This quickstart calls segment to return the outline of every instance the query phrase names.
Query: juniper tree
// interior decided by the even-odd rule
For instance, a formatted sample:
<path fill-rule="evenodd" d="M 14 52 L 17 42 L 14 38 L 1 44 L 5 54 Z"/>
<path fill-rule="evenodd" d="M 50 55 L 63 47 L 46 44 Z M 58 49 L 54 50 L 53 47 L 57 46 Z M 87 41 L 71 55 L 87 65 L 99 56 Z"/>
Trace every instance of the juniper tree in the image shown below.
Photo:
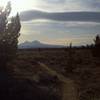
<path fill-rule="evenodd" d="M 17 14 L 16 16 L 11 18 L 11 21 L 9 17 L 9 16 L 11 12 L 11 4 L 12 3 L 8 2 L 6 7 L 5 8 L 1 7 L 0 10 L 0 67 L 1 69 L 5 67 L 5 66 L 9 60 L 13 59 L 13 58 L 15 55 L 17 50 L 18 38 L 20 35 L 20 33 L 19 32 L 21 27 L 20 20 L 18 13 Z"/>
<path fill-rule="evenodd" d="M 95 46 L 100 46 L 100 36 L 98 35 L 97 35 L 94 41 L 95 42 Z"/>
<path fill-rule="evenodd" d="M 96 57 L 100 57 L 100 36 L 98 35 L 97 35 L 94 40 L 95 46 L 94 44 L 93 55 Z"/>

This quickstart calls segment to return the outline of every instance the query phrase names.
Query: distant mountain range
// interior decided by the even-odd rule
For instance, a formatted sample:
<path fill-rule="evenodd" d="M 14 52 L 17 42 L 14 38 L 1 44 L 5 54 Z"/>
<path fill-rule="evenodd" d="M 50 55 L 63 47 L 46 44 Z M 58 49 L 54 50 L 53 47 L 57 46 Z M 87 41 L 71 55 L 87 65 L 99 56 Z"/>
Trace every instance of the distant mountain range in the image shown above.
<path fill-rule="evenodd" d="M 100 12 L 47 12 L 35 10 L 31 10 L 27 11 L 24 11 L 20 13 L 20 17 L 21 21 L 26 21 L 38 19 L 45 19 L 50 20 L 65 21 L 84 21 L 88 22 L 86 21 L 91 22 L 100 22 Z"/>
<path fill-rule="evenodd" d="M 19 50 L 20 49 L 24 49 L 37 48 L 61 48 L 66 47 L 62 45 L 58 45 L 46 44 L 42 43 L 39 41 L 36 40 L 31 42 L 27 41 L 18 45 Z"/>

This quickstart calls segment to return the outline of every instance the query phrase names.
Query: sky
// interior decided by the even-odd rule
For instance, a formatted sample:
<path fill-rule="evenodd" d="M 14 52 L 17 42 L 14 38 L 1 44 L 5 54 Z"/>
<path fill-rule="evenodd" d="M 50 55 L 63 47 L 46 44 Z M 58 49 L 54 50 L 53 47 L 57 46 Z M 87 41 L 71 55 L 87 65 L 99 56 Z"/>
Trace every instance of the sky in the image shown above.
<path fill-rule="evenodd" d="M 62 21 L 49 19 L 45 18 L 40 18 L 34 19 L 32 15 L 31 13 L 30 16 L 32 16 L 33 19 L 21 21 L 22 26 L 21 31 L 20 30 L 21 35 L 19 39 L 19 43 L 21 43 L 25 41 L 31 41 L 38 40 L 42 42 L 52 44 L 56 44 L 69 45 L 70 41 L 71 43 L 72 41 L 73 45 L 84 45 L 93 43 L 93 41 L 94 37 L 98 34 L 100 34 L 100 21 L 91 21 L 95 19 L 91 19 L 90 21 L 84 20 L 86 21 L 81 20 L 77 21 L 69 20 L 60 20 Z M 40 16 L 40 13 L 35 13 L 36 11 L 47 12 L 45 13 L 50 13 L 49 17 L 51 17 L 51 13 L 56 13 L 81 12 L 96 12 L 100 13 L 100 0 L 11 0 L 12 6 L 12 11 L 11 16 L 13 16 L 17 13 L 16 12 L 22 13 L 26 11 L 28 12 L 32 11 L 33 15 L 37 14 L 37 16 Z M 0 5 L 5 5 L 8 0 L 0 0 Z M 27 16 L 28 13 L 27 12 L 25 16 Z M 63 16 L 62 17 L 63 19 Z"/>

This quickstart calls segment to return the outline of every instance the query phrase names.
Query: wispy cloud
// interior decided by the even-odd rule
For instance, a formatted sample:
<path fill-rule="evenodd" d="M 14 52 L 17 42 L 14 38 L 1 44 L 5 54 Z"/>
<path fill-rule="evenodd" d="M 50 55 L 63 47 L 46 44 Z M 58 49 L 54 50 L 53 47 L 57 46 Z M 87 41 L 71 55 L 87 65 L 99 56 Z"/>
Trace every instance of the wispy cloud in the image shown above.
<path fill-rule="evenodd" d="M 21 37 L 19 38 L 20 42 L 23 42 L 27 40 L 29 41 L 38 40 L 49 43 L 61 44 L 70 43 L 68 42 L 73 42 L 74 45 L 84 44 L 89 43 L 91 44 L 96 34 L 100 34 L 100 23 L 90 22 L 62 22 L 57 21 L 43 20 L 44 21 L 40 20 L 36 20 L 34 23 L 34 21 L 28 22 L 22 22 L 22 26 L 23 28 L 21 30 Z"/>
<path fill-rule="evenodd" d="M 51 11 L 49 12 L 55 11 L 53 12 L 58 12 L 61 11 L 59 12 L 63 11 L 61 12 L 66 11 L 100 11 L 100 1 L 98 0 L 37 0 L 37 2 L 35 6 L 39 9 L 46 11 Z"/>
<path fill-rule="evenodd" d="M 21 34 L 22 32 L 20 39 L 19 37 L 20 42 L 25 42 L 23 41 L 29 40 L 27 41 L 39 40 L 43 42 L 55 44 L 63 44 L 67 45 L 67 43 L 73 42 L 73 45 L 78 45 L 91 44 L 93 41 L 93 37 L 94 39 L 95 35 L 100 34 L 100 0 L 28 0 L 29 2 L 31 1 L 30 9 L 32 10 L 24 12 L 25 15 L 21 17 L 22 19 L 23 20 L 27 22 L 22 22 L 22 27 Z"/>
<path fill-rule="evenodd" d="M 94 11 L 92 10 L 97 11 L 99 11 L 100 13 L 100 0 L 79 0 L 82 2 L 80 2 L 82 6 L 83 4 L 84 8 L 88 9 L 86 10 Z"/>
<path fill-rule="evenodd" d="M 30 11 L 25 11 L 20 13 L 20 17 L 22 21 L 26 21 L 38 19 L 47 19 L 51 20 L 64 21 L 81 21 L 96 22 L 100 22 L 100 12 L 50 12 L 52 13 L 42 11 L 34 10 L 28 10 Z"/>

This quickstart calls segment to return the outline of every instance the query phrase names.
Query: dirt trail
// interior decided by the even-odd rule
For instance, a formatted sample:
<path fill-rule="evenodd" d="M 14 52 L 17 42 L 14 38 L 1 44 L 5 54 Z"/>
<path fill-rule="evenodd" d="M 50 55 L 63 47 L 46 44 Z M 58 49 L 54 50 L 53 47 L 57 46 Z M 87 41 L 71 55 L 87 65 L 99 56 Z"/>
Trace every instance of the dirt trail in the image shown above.
<path fill-rule="evenodd" d="M 74 81 L 65 77 L 61 74 L 57 72 L 54 70 L 53 70 L 46 65 L 40 62 L 37 63 L 50 74 L 58 77 L 58 79 L 61 81 L 62 85 L 61 83 L 62 91 L 61 89 L 62 95 L 62 100 L 78 100 L 78 94 L 77 96 L 78 92 L 77 94 L 76 84 L 75 86 Z"/>

